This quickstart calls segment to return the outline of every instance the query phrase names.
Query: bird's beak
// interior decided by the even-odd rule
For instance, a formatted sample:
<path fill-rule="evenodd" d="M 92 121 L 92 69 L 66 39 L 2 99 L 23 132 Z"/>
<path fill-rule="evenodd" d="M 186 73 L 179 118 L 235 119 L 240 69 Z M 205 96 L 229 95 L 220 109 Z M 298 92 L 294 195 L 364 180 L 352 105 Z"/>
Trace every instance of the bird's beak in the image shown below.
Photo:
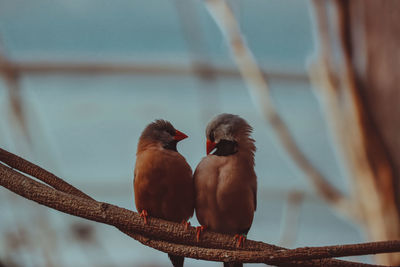
<path fill-rule="evenodd" d="M 176 132 L 174 136 L 174 140 L 179 141 L 180 141 L 188 137 L 187 135 L 177 130 L 176 131 Z"/>
<path fill-rule="evenodd" d="M 206 144 L 206 149 L 207 155 L 211 153 L 216 146 L 217 145 L 216 143 L 211 141 L 208 138 Z"/>

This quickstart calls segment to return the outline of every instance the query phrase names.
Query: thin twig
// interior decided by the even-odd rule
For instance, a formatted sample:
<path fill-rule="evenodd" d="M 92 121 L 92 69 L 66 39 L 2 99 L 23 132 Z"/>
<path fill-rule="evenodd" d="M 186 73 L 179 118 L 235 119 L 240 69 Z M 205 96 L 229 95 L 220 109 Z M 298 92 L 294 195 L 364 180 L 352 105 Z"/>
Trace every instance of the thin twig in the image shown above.
<path fill-rule="evenodd" d="M 26 106 L 25 108 L 20 82 L 20 73 L 10 65 L 12 65 L 9 60 L 9 59 L 4 56 L 1 48 L 2 46 L 0 41 L 0 66 L 3 66 L 9 66 L 3 69 L 0 68 L 0 77 L 4 78 L 5 84 L 7 89 L 10 114 L 15 121 L 17 126 L 21 132 L 23 137 L 29 145 L 33 145 L 32 144 L 31 136 L 29 131 L 28 126 L 26 115 Z"/>
<path fill-rule="evenodd" d="M 286 207 L 284 213 L 283 219 L 281 224 L 282 228 L 281 237 L 279 243 L 281 246 L 290 247 L 295 244 L 298 233 L 299 223 L 299 219 L 301 212 L 301 207 L 304 201 L 304 192 L 298 191 L 291 191 L 288 195 L 286 203 Z"/>
<path fill-rule="evenodd" d="M 69 73 L 83 75 L 127 74 L 156 75 L 192 75 L 193 73 L 192 69 L 186 64 L 168 63 L 170 64 L 160 63 L 151 63 L 153 64 L 139 63 L 135 64 L 131 63 L 127 64 L 115 62 L 87 62 L 81 61 L 77 62 L 55 61 L 48 62 L 46 61 L 34 61 L 36 62 L 24 61 L 13 62 L 9 61 L 6 65 L 5 62 L 0 60 L 0 73 L 8 72 L 11 69 L 21 74 L 38 75 L 42 75 L 58 73 Z M 264 75 L 268 75 L 268 77 L 279 80 L 283 80 L 298 83 L 309 83 L 307 73 L 288 72 L 274 71 L 270 71 L 263 71 Z M 229 67 L 219 66 L 213 66 L 211 71 L 218 75 L 227 78 L 235 78 L 240 77 L 240 73 L 236 70 Z M 209 66 L 205 64 L 201 66 L 203 72 L 209 72 Z"/>
<path fill-rule="evenodd" d="M 320 196 L 337 210 L 351 217 L 351 204 L 341 192 L 331 185 L 321 172 L 310 162 L 295 142 L 287 126 L 276 110 L 269 92 L 267 81 L 258 66 L 250 50 L 247 46 L 244 38 L 240 31 L 238 24 L 230 7 L 225 0 L 206 0 L 205 2 L 209 11 L 225 37 L 227 44 L 230 48 L 232 57 L 235 61 L 243 78 L 247 84 L 248 89 L 253 101 L 261 111 L 262 115 L 266 118 L 275 133 L 291 158 L 312 182 Z"/>

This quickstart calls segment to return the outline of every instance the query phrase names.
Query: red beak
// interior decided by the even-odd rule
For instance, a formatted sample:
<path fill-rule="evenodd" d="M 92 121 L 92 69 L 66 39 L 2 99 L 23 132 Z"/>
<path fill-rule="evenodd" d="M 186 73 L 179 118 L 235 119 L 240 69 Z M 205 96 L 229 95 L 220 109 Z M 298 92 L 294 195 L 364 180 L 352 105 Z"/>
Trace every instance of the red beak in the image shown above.
<path fill-rule="evenodd" d="M 211 141 L 208 138 L 206 144 L 206 149 L 207 155 L 211 153 L 216 146 L 217 145 L 216 143 Z"/>
<path fill-rule="evenodd" d="M 176 131 L 176 132 L 174 136 L 174 140 L 179 141 L 180 141 L 188 137 L 187 135 L 177 130 Z"/>

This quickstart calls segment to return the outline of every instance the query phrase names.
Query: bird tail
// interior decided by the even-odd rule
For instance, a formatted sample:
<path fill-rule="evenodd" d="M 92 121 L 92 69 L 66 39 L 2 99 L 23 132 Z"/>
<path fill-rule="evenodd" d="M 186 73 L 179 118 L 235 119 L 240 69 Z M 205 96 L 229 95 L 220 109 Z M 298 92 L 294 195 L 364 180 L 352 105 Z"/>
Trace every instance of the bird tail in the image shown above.
<path fill-rule="evenodd" d="M 184 263 L 184 257 L 180 256 L 172 255 L 173 254 L 168 254 L 168 258 L 169 257 L 171 261 L 173 266 L 176 267 L 183 267 Z"/>
<path fill-rule="evenodd" d="M 225 262 L 223 263 L 224 265 L 222 266 L 227 267 L 243 267 L 243 263 L 231 262 Z"/>

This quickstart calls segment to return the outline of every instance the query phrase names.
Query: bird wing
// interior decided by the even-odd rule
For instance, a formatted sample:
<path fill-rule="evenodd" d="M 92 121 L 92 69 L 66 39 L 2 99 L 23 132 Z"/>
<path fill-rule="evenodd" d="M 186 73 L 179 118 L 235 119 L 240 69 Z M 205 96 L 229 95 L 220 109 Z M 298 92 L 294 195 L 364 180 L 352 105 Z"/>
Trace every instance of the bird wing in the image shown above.
<path fill-rule="evenodd" d="M 196 216 L 200 224 L 206 226 L 210 227 L 215 219 L 214 213 L 217 212 L 216 207 L 217 209 L 215 196 L 216 192 L 216 180 L 219 179 L 211 159 L 209 158 L 213 156 L 209 156 L 203 158 L 198 165 L 195 170 L 194 175 L 195 201 L 195 206 Z"/>

